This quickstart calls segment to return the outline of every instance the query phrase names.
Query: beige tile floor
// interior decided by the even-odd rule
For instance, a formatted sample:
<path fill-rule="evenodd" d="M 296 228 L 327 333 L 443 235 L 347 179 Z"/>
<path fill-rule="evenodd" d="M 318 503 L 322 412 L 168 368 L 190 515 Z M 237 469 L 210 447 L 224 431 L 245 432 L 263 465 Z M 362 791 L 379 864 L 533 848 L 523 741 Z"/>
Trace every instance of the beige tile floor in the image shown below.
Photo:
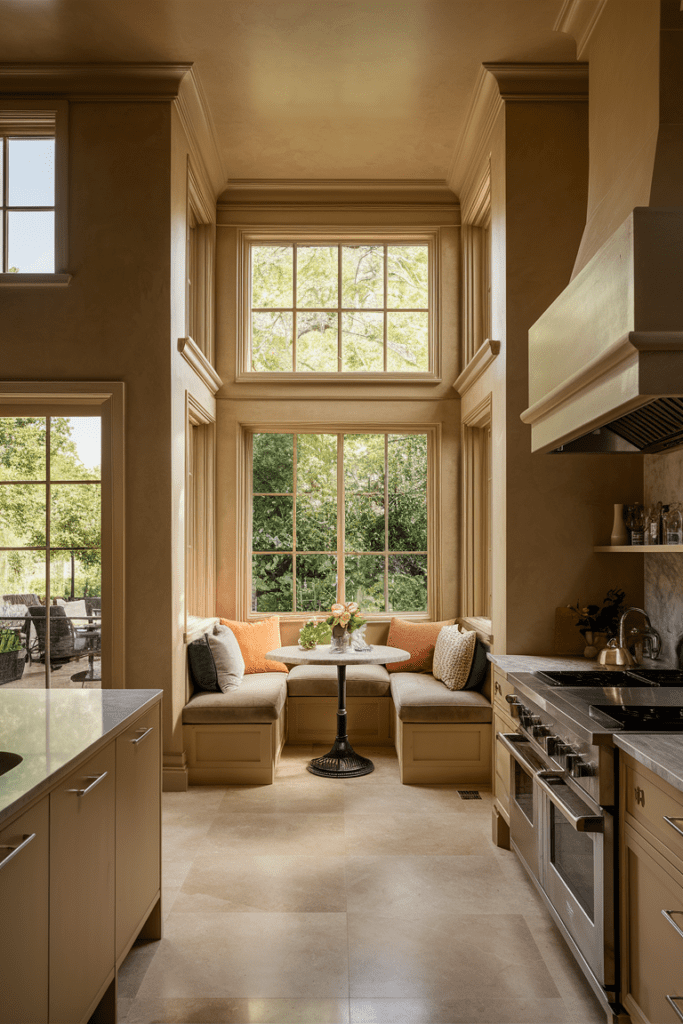
<path fill-rule="evenodd" d="M 309 759 L 325 749 L 286 747 L 273 787 L 193 787 L 189 792 L 164 794 L 164 937 L 160 942 L 135 944 L 119 975 L 119 1020 L 128 1024 L 428 1024 L 603 1024 L 605 1017 L 513 853 L 496 849 L 490 840 L 491 796 L 481 788 L 481 801 L 462 801 L 455 786 L 401 786 L 393 749 L 362 750 L 376 761 L 373 775 L 342 782 L 317 778 L 304 770 Z"/>

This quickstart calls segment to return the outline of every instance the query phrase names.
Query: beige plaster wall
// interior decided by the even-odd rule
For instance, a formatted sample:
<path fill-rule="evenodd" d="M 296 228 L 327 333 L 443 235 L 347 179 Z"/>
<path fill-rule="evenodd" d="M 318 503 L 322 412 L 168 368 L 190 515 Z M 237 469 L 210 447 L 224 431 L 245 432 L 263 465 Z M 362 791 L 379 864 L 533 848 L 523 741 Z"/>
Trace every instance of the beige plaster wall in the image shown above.
<path fill-rule="evenodd" d="M 528 329 L 568 282 L 585 220 L 587 180 L 587 111 L 583 103 L 508 101 L 492 133 L 491 147 L 493 336 L 502 342 L 501 352 L 463 401 L 463 413 L 490 392 L 493 400 L 493 631 L 495 652 L 553 654 L 555 608 L 578 600 L 599 602 L 611 586 L 622 586 L 634 601 L 642 596 L 642 569 L 628 556 L 595 556 L 592 545 L 607 542 L 611 530 L 613 501 L 637 500 L 642 491 L 642 462 L 637 458 L 607 459 L 596 456 L 531 455 L 530 429 L 521 422 L 520 414 L 528 405 Z"/>
<path fill-rule="evenodd" d="M 660 0 L 608 0 L 589 42 L 587 57 L 590 71 L 590 171 L 587 223 L 574 268 L 575 276 L 636 206 L 648 205 L 657 138 L 659 107 L 658 77 Z"/>
<path fill-rule="evenodd" d="M 168 443 L 171 401 L 168 347 L 170 300 L 169 192 L 170 105 L 157 103 L 71 102 L 69 114 L 69 269 L 73 276 L 68 288 L 3 288 L 0 294 L 3 346 L 11 361 L 4 360 L 4 374 L 16 380 L 116 380 L 126 382 L 125 473 L 126 499 L 126 687 L 166 686 L 171 672 L 171 597 L 173 586 L 171 559 L 171 461 Z"/>

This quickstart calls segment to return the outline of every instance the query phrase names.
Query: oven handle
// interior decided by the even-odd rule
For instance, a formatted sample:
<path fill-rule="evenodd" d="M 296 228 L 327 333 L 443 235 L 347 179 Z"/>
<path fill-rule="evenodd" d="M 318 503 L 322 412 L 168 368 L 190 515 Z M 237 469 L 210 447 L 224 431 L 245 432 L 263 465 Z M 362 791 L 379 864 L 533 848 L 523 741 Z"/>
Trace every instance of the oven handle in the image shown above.
<path fill-rule="evenodd" d="M 564 782 L 564 775 L 560 773 L 542 770 L 536 773 L 535 780 L 539 787 L 560 811 L 565 819 L 577 831 L 599 833 L 604 832 L 604 817 L 592 814 L 586 815 L 576 815 L 560 797 L 551 783 L 551 779 L 557 782 Z"/>
<path fill-rule="evenodd" d="M 497 738 L 508 752 L 512 755 L 515 760 L 535 778 L 537 771 L 537 766 L 524 757 L 524 756 L 519 748 L 522 743 L 528 743 L 527 738 L 517 733 L 508 734 L 497 733 Z"/>

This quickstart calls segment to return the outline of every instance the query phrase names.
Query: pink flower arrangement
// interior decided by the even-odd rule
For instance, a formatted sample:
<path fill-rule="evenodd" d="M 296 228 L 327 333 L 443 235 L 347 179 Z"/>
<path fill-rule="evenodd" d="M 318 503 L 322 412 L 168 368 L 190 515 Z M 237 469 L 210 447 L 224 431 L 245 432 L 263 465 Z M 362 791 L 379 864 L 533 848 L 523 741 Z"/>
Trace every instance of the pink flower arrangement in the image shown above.
<path fill-rule="evenodd" d="M 331 606 L 331 615 L 324 621 L 330 626 L 341 626 L 351 632 L 363 625 L 365 621 L 358 613 L 360 608 L 357 603 L 351 601 L 344 604 L 338 603 Z"/>

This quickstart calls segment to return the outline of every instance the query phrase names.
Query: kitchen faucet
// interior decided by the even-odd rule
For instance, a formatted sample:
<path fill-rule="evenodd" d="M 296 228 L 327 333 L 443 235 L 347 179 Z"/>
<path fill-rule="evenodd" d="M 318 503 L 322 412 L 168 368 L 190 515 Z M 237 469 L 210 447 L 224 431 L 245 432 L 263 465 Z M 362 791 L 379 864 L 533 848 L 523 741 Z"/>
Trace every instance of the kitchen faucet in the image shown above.
<path fill-rule="evenodd" d="M 629 645 L 634 646 L 635 663 L 641 664 L 645 648 L 648 655 L 652 660 L 658 660 L 661 649 L 661 638 L 658 632 L 653 628 L 648 615 L 643 609 L 633 606 L 626 609 L 620 616 L 618 630 L 618 643 L 620 649 L 627 649 Z M 635 612 L 639 613 L 645 621 L 646 629 L 632 627 L 629 633 L 629 640 L 626 639 L 625 623 L 628 615 Z"/>

